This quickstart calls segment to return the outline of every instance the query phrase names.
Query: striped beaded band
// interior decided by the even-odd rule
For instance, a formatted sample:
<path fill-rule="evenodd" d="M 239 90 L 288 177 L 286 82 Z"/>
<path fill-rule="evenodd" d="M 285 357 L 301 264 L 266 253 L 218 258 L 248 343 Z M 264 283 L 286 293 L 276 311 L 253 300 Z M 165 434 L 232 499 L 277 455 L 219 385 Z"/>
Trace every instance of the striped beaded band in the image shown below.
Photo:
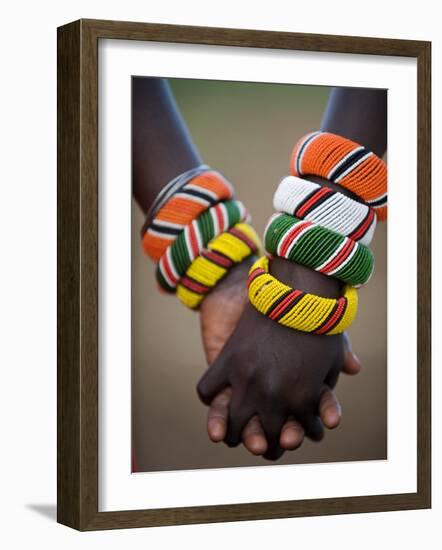
<path fill-rule="evenodd" d="M 200 304 L 208 293 L 212 290 L 234 265 L 238 264 L 253 254 L 256 254 L 260 247 L 260 240 L 253 228 L 249 224 L 239 223 L 212 240 L 196 259 L 191 264 L 177 286 L 177 295 L 184 305 L 192 309 L 198 308 Z"/>
<path fill-rule="evenodd" d="M 369 248 L 333 231 L 320 226 L 311 221 L 301 220 L 283 213 L 276 213 L 270 219 L 264 234 L 265 248 L 269 253 L 304 265 L 326 275 L 332 276 L 352 286 L 360 286 L 367 283 L 372 274 L 374 266 L 374 258 Z"/>
<path fill-rule="evenodd" d="M 387 216 L 387 170 L 385 162 L 372 152 L 356 143 L 350 140 L 334 134 L 323 132 L 315 132 L 305 136 L 298 141 L 291 155 L 290 168 L 293 176 L 314 175 L 327 179 L 348 189 L 362 199 L 375 210 L 379 220 L 385 220 Z"/>
<path fill-rule="evenodd" d="M 148 211 L 145 218 L 145 221 L 141 229 L 141 237 L 142 237 L 158 212 L 171 197 L 188 182 L 189 182 L 197 176 L 203 173 L 211 170 L 209 166 L 204 164 L 202 164 L 180 174 L 174 178 L 167 184 L 163 187 L 156 197 Z"/>
<path fill-rule="evenodd" d="M 312 221 L 362 244 L 367 245 L 371 242 L 376 225 L 376 215 L 373 209 L 365 205 L 327 187 L 323 187 L 316 183 L 293 176 L 287 176 L 280 183 L 274 195 L 273 204 L 275 210 L 287 213 L 301 219 Z"/>
<path fill-rule="evenodd" d="M 168 292 L 174 292 L 181 278 L 194 260 L 213 238 L 240 222 L 245 221 L 248 217 L 248 212 L 240 201 L 232 200 L 233 201 L 220 202 L 203 213 L 183 230 L 168 248 L 158 262 L 156 272 L 157 280 L 161 288 Z"/>
<path fill-rule="evenodd" d="M 330 335 L 342 333 L 352 322 L 357 312 L 358 298 L 356 288 L 345 286 L 343 296 L 338 299 L 322 297 L 291 288 L 279 281 L 269 273 L 269 261 L 267 257 L 263 256 L 254 263 L 249 272 L 248 285 L 248 293 L 251 304 L 260 312 L 281 324 L 296 330 L 318 334 Z"/>
<path fill-rule="evenodd" d="M 234 194 L 233 186 L 218 172 L 214 171 L 206 171 L 197 175 L 178 189 L 172 196 L 158 211 L 143 235 L 142 242 L 144 250 L 153 260 L 158 261 L 165 252 L 168 246 L 172 244 L 177 237 L 183 230 L 187 226 L 203 212 L 220 201 L 232 198 Z"/>

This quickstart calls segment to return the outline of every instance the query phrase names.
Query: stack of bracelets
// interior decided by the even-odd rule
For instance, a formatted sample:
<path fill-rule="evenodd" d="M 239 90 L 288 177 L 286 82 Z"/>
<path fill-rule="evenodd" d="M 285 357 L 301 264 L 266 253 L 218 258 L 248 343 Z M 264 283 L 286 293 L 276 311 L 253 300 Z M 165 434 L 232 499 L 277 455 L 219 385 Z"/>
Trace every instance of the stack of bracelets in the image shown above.
<path fill-rule="evenodd" d="M 178 176 L 165 187 L 155 201 L 148 213 L 142 231 L 142 243 L 145 253 L 157 262 L 156 276 L 160 289 L 166 292 L 175 293 L 184 305 L 192 309 L 197 309 L 207 294 L 216 286 L 232 267 L 260 250 L 260 241 L 254 230 L 249 224 L 249 214 L 241 202 L 234 199 L 234 192 L 232 186 L 219 172 L 211 170 L 208 166 L 202 165 Z"/>
<path fill-rule="evenodd" d="M 387 170 L 384 161 L 367 149 L 348 139 L 327 132 L 315 132 L 302 137 L 295 146 L 290 161 L 291 175 L 282 180 L 274 195 L 274 207 L 277 212 L 269 220 L 264 235 L 265 247 L 270 256 L 276 256 L 298 263 L 344 282 L 341 298 L 337 299 L 317 296 L 292 288 L 279 281 L 269 273 L 269 259 L 265 256 L 256 261 L 249 271 L 248 286 L 249 301 L 261 313 L 283 325 L 300 331 L 330 335 L 341 333 L 350 325 L 356 315 L 358 300 L 356 288 L 366 284 L 373 273 L 374 263 L 373 254 L 368 247 L 374 234 L 377 220 L 385 220 L 387 216 Z M 361 202 L 329 188 L 301 178 L 301 176 L 317 176 L 343 187 L 356 196 Z"/>

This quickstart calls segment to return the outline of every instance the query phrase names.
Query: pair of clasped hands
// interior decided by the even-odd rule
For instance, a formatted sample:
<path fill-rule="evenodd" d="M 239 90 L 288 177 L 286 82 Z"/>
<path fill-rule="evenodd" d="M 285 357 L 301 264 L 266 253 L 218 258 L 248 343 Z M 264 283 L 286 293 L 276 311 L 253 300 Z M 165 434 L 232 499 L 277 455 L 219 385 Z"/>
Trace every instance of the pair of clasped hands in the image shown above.
<path fill-rule="evenodd" d="M 341 418 L 341 407 L 334 391 L 340 373 L 357 374 L 360 369 L 360 362 L 351 349 L 349 338 L 346 333 L 334 336 L 313 334 L 297 331 L 281 325 L 259 313 L 248 301 L 246 282 L 252 259 L 235 267 L 203 302 L 199 312 L 203 344 L 209 366 L 197 385 L 197 392 L 203 403 L 209 407 L 207 422 L 208 436 L 214 442 L 224 441 L 230 448 L 242 444 L 254 455 L 260 455 L 269 460 L 278 460 L 285 451 L 299 448 L 305 437 L 318 441 L 323 438 L 324 428 L 333 429 L 339 425 Z M 339 283 L 333 279 L 283 259 L 273 258 L 270 268 L 271 272 L 285 283 L 305 291 L 339 298 Z"/>
<path fill-rule="evenodd" d="M 305 436 L 317 441 L 321 438 L 325 427 L 331 429 L 340 424 L 341 408 L 333 390 L 340 373 L 355 374 L 360 371 L 360 362 L 352 353 L 347 335 L 325 336 L 299 332 L 278 324 L 258 312 L 248 303 L 246 281 L 251 262 L 247 261 L 233 269 L 202 303 L 200 314 L 203 342 L 209 367 L 197 385 L 198 393 L 202 401 L 209 406 L 208 431 L 210 439 L 233 446 L 243 443 L 251 453 L 276 461 L 286 450 L 293 450 L 301 445 Z M 147 212 L 166 181 L 192 167 L 202 165 L 202 159 L 191 140 L 189 132 L 174 101 L 166 79 L 144 78 L 133 79 L 134 155 L 134 195 L 143 211 Z M 331 91 L 320 129 L 352 138 L 380 156 L 386 152 L 387 95 L 385 89 L 335 88 Z M 340 297 L 340 286 L 337 280 L 276 257 L 270 264 L 270 272 L 289 286 L 326 297 Z M 346 189 L 312 176 L 312 180 L 349 195 Z"/>

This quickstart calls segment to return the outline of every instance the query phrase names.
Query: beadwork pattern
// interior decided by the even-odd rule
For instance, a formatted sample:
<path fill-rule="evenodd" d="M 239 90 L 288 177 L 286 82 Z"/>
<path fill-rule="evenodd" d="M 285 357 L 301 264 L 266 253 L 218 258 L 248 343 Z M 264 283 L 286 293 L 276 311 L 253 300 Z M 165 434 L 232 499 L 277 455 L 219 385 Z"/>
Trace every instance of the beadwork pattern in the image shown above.
<path fill-rule="evenodd" d="M 269 253 L 306 266 L 326 275 L 334 277 L 353 286 L 360 286 L 367 283 L 372 274 L 374 266 L 374 258 L 370 249 L 338 233 L 320 226 L 311 221 L 301 220 L 283 213 L 276 213 L 270 219 L 265 230 L 264 236 L 265 248 Z"/>
<path fill-rule="evenodd" d="M 263 256 L 254 263 L 249 272 L 248 285 L 248 293 L 250 302 L 257 310 L 273 320 L 285 326 L 301 331 L 327 335 L 339 334 L 348 328 L 356 315 L 358 303 L 357 289 L 347 285 L 343 290 L 343 296 L 338 299 L 322 297 L 291 288 L 279 281 L 269 273 L 269 261 L 267 257 Z"/>
<path fill-rule="evenodd" d="M 178 190 L 158 212 L 144 234 L 142 240 L 143 249 L 153 260 L 158 261 L 166 250 L 181 233 L 183 229 L 207 209 L 221 201 L 230 199 L 235 195 L 231 183 L 218 172 L 211 170 L 198 175 Z"/>
<path fill-rule="evenodd" d="M 379 220 L 385 220 L 387 216 L 387 170 L 385 162 L 372 152 L 349 139 L 328 132 L 313 132 L 300 139 L 295 146 L 291 156 L 290 165 L 291 174 L 295 176 L 314 175 L 327 179 L 348 189 L 362 199 L 375 210 Z"/>
<path fill-rule="evenodd" d="M 301 219 L 312 221 L 319 225 L 348 237 L 365 245 L 370 244 L 376 227 L 376 215 L 373 209 L 367 205 L 354 200 L 325 186 L 293 176 L 286 176 L 280 183 L 273 197 L 273 205 L 275 210 L 289 214 Z"/>
<path fill-rule="evenodd" d="M 167 292 L 174 292 L 181 278 L 194 260 L 213 238 L 240 222 L 248 220 L 248 212 L 240 201 L 232 200 L 219 203 L 204 212 L 187 226 L 183 230 L 166 250 L 157 265 L 156 276 L 160 287 Z"/>
<path fill-rule="evenodd" d="M 253 254 L 257 253 L 261 246 L 259 238 L 254 230 L 249 224 L 239 223 L 212 240 L 196 259 L 190 265 L 177 287 L 177 295 L 184 305 L 192 309 L 197 309 L 205 297 L 220 281 L 229 271 L 233 266 L 240 263 Z"/>

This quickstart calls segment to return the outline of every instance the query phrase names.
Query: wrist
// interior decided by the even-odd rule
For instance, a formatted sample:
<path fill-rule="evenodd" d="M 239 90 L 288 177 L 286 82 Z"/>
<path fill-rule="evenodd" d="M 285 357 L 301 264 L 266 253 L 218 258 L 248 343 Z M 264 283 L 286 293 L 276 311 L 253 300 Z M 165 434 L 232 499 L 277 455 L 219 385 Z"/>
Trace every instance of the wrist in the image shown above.
<path fill-rule="evenodd" d="M 278 279 L 289 286 L 303 291 L 325 297 L 336 298 L 340 298 L 340 283 L 338 280 L 301 265 L 278 257 L 272 259 L 270 266 L 270 273 Z"/>

